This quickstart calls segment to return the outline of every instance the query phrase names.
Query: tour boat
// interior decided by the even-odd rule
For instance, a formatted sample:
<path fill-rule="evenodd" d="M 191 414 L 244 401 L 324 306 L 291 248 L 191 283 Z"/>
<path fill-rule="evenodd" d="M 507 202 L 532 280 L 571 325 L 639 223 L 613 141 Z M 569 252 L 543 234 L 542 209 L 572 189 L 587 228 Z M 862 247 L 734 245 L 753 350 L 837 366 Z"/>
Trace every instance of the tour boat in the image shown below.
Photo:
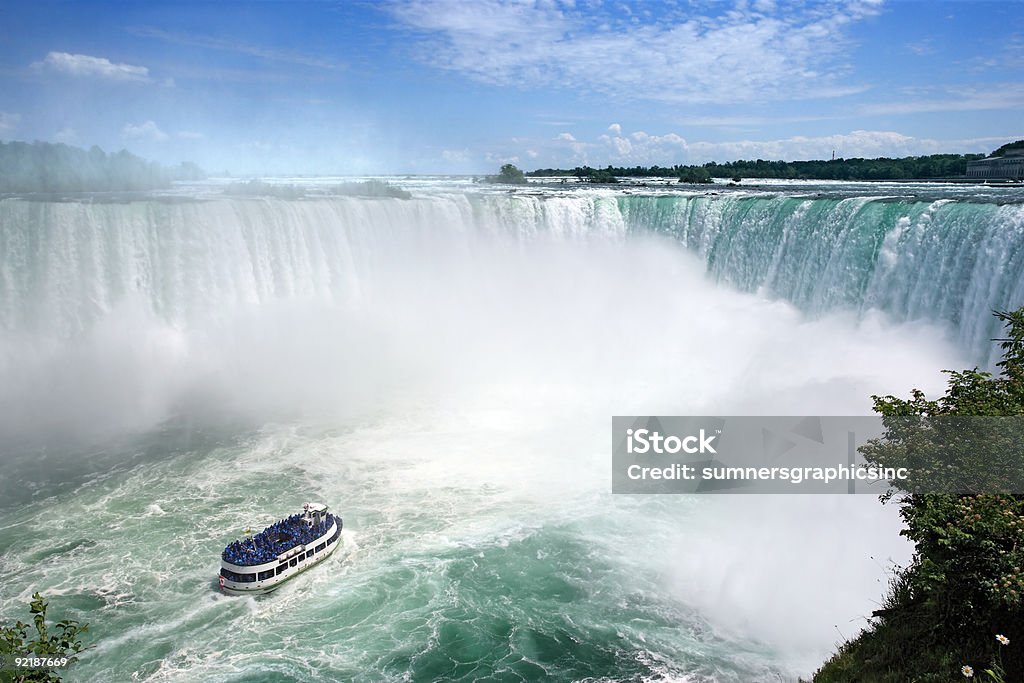
<path fill-rule="evenodd" d="M 317 503 L 306 503 L 301 514 L 294 514 L 271 525 L 258 534 L 252 535 L 248 531 L 245 539 L 232 542 L 223 550 L 219 584 L 222 592 L 234 595 L 251 595 L 267 593 L 289 579 L 324 560 L 336 549 L 342 528 L 342 519 L 336 515 L 330 514 L 326 505 Z"/>

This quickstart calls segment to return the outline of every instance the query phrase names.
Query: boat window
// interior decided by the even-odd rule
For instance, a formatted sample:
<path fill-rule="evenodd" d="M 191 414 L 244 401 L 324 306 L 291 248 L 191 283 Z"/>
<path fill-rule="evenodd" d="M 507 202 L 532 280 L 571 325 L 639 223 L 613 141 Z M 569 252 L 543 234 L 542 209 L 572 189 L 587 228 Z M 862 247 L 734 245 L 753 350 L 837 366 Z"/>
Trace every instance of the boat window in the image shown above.
<path fill-rule="evenodd" d="M 259 571 L 258 580 L 261 581 L 271 578 L 275 575 L 275 571 L 272 569 L 264 571 L 260 572 Z"/>
<path fill-rule="evenodd" d="M 289 564 L 289 566 L 294 567 L 297 565 L 297 558 L 292 558 Z"/>
<path fill-rule="evenodd" d="M 256 582 L 256 573 L 248 573 L 240 574 L 224 568 L 221 568 L 221 575 L 226 579 L 231 581 L 240 583 L 245 582 Z"/>
<path fill-rule="evenodd" d="M 326 542 L 320 544 L 315 548 L 315 552 L 319 553 L 320 552 L 324 550 L 326 546 Z"/>
<path fill-rule="evenodd" d="M 279 566 L 278 565 L 277 571 L 276 569 L 277 575 L 281 575 L 288 568 L 287 564 L 283 564 Z"/>

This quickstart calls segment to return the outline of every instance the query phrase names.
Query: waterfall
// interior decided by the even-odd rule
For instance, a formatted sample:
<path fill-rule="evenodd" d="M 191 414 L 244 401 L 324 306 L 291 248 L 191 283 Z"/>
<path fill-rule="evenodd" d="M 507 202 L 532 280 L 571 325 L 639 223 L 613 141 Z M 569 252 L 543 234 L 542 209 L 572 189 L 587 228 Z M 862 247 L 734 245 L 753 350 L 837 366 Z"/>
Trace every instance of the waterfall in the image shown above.
<path fill-rule="evenodd" d="M 910 202 L 868 197 L 835 198 L 762 197 L 625 198 L 621 200 L 625 221 L 630 227 L 671 235 L 700 256 L 715 280 L 749 291 L 788 300 L 810 315 L 845 309 L 862 313 L 873 309 L 883 311 L 896 320 L 927 320 L 947 324 L 954 330 L 960 346 L 982 365 L 998 355 L 990 342 L 1001 330 L 991 311 L 1016 308 L 1024 304 L 1024 205 L 951 201 Z"/>
<path fill-rule="evenodd" d="M 990 340 L 1000 332 L 991 312 L 1024 304 L 1024 205 L 944 200 L 918 202 L 869 197 L 827 198 L 772 196 L 566 196 L 447 194 L 410 200 L 341 198 L 317 200 L 231 199 L 113 203 L 0 201 L 0 328 L 6 332 L 72 338 L 129 301 L 171 324 L 185 326 L 198 319 L 272 301 L 312 299 L 334 303 L 357 301 L 363 288 L 373 286 L 375 264 L 386 254 L 427 259 L 443 250 L 463 251 L 471 259 L 474 249 L 497 238 L 519 245 L 535 240 L 624 240 L 631 235 L 653 233 L 672 237 L 700 257 L 713 280 L 739 289 L 789 301 L 808 314 L 819 315 L 838 310 L 882 311 L 896 321 L 925 320 L 948 325 L 965 351 L 983 365 L 994 358 Z"/>

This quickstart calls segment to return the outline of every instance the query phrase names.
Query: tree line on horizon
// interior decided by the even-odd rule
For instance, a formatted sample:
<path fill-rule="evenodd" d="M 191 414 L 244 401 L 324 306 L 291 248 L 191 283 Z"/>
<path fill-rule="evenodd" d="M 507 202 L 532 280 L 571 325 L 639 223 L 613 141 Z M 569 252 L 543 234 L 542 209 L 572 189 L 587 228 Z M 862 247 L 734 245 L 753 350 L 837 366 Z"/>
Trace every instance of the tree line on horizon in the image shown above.
<path fill-rule="evenodd" d="M 623 167 L 609 166 L 602 169 L 582 166 L 571 169 L 538 169 L 525 174 L 531 177 L 575 176 L 582 180 L 594 182 L 608 182 L 607 177 L 655 177 L 678 178 L 683 182 L 702 183 L 716 177 L 738 180 L 745 178 L 769 178 L 823 180 L 891 180 L 947 178 L 965 176 L 968 161 L 980 159 L 985 155 L 938 154 L 918 157 L 868 159 L 862 158 L 804 161 L 741 160 L 723 163 L 709 162 L 702 165 L 644 166 Z"/>
<path fill-rule="evenodd" d="M 171 186 L 173 181 L 203 179 L 207 175 L 195 164 L 187 161 L 171 168 L 144 159 L 124 150 L 109 155 L 96 145 L 87 150 L 61 143 L 11 141 L 6 143 L 0 141 L 0 193 L 23 192 L 86 192 L 154 190 Z"/>
<path fill-rule="evenodd" d="M 743 178 L 764 178 L 826 180 L 898 180 L 952 178 L 966 176 L 967 162 L 985 158 L 982 154 L 936 154 L 896 158 L 881 157 L 870 159 L 858 157 L 803 161 L 740 160 L 726 163 L 709 162 L 702 165 L 690 165 L 617 167 L 610 165 L 600 169 L 587 166 L 578 166 L 572 169 L 545 168 L 527 172 L 526 176 L 535 177 L 575 176 L 584 181 L 598 183 L 616 182 L 616 177 L 653 177 L 676 178 L 685 183 L 709 183 L 713 177 L 728 178 L 739 181 Z M 1024 139 L 1002 145 L 990 156 L 1000 156 L 1011 150 L 1024 148 Z"/>

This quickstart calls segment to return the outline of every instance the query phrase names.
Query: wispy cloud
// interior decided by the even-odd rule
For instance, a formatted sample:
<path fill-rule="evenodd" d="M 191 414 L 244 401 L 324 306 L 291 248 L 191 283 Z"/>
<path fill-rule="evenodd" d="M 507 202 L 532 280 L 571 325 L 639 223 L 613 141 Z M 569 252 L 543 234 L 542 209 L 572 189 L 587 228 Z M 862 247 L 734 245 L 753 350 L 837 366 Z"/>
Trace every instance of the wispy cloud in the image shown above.
<path fill-rule="evenodd" d="M 624 98 L 698 104 L 774 101 L 785 99 L 839 97 L 865 91 L 866 85 L 843 82 L 851 69 L 844 59 L 850 46 L 849 27 L 879 12 L 879 1 L 839 0 L 810 4 L 758 2 L 712 16 L 679 13 L 660 6 L 665 15 L 646 22 L 614 13 L 614 8 L 600 14 L 582 12 L 569 2 L 516 2 L 512 0 L 479 0 L 470 4 L 456 0 L 404 0 L 390 5 L 391 14 L 411 33 L 418 58 L 436 67 L 454 71 L 481 82 L 502 86 L 530 88 L 558 87 Z"/>
<path fill-rule="evenodd" d="M 80 142 L 80 139 L 75 129 L 70 127 L 65 127 L 53 134 L 53 141 L 68 144 L 76 144 Z"/>
<path fill-rule="evenodd" d="M 965 63 L 974 73 L 997 72 L 1014 72 L 1024 68 L 1024 33 L 1013 33 L 1000 44 L 994 40 L 986 43 L 986 50 L 981 54 L 972 58 Z"/>
<path fill-rule="evenodd" d="M 906 45 L 906 49 L 916 55 L 921 56 L 928 56 L 936 53 L 937 50 L 932 39 L 930 38 L 926 38 Z"/>
<path fill-rule="evenodd" d="M 142 66 L 112 62 L 106 58 L 85 55 L 51 51 L 42 61 L 36 62 L 31 66 L 41 69 L 46 69 L 78 77 L 91 77 L 122 81 L 149 82 L 149 68 Z"/>
<path fill-rule="evenodd" d="M 1003 83 L 1001 84 L 990 84 L 985 87 L 969 87 L 934 89 L 932 96 L 921 96 L 921 89 L 915 89 L 908 92 L 908 96 L 887 102 L 864 105 L 857 110 L 860 115 L 918 114 L 916 113 L 1024 109 L 1024 83 Z"/>
<path fill-rule="evenodd" d="M 21 118 L 20 114 L 4 112 L 0 111 L 0 133 L 7 133 L 12 131 L 17 128 Z"/>
<path fill-rule="evenodd" d="M 793 123 L 802 123 L 837 119 L 850 118 L 850 114 L 822 114 L 820 115 L 799 115 L 757 116 L 745 115 L 693 116 L 674 118 L 674 122 L 680 125 L 700 127 L 742 128 Z"/>
<path fill-rule="evenodd" d="M 238 53 L 256 57 L 271 62 L 280 62 L 324 69 L 334 70 L 346 68 L 346 64 L 330 58 L 316 55 L 310 55 L 294 51 L 283 50 L 242 42 L 232 39 L 200 34 L 188 34 L 169 32 L 156 27 L 130 27 L 129 32 L 141 37 L 151 38 L 175 44 Z"/>
<path fill-rule="evenodd" d="M 156 123 L 150 119 L 140 124 L 126 124 L 122 130 L 122 137 L 126 139 L 137 140 L 144 140 L 160 142 L 167 139 L 168 135 L 162 131 Z"/>

